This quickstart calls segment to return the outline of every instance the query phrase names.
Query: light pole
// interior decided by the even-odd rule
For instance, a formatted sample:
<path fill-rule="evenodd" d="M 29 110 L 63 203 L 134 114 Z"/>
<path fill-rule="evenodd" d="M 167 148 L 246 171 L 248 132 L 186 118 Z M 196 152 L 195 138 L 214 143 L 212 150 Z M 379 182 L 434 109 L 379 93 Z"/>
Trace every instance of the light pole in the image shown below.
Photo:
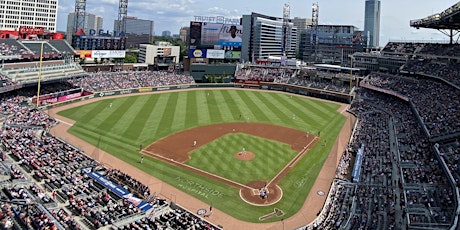
<path fill-rule="evenodd" d="M 39 98 L 40 94 L 40 85 L 41 77 L 42 67 L 43 53 L 44 41 L 41 41 L 40 55 L 39 64 L 38 82 L 37 97 L 36 105 L 37 107 L 38 108 L 40 104 Z"/>

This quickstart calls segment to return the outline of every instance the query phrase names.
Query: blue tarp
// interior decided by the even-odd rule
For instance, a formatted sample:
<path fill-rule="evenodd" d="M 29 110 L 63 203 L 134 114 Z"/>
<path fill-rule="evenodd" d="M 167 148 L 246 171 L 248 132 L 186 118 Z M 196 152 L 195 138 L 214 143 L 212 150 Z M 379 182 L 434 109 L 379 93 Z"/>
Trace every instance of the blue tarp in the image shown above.
<path fill-rule="evenodd" d="M 123 198 L 126 199 L 132 203 L 137 207 L 143 211 L 147 211 L 152 208 L 152 204 L 151 206 L 148 202 L 143 201 L 143 200 L 136 197 L 131 193 L 122 187 L 100 174 L 96 172 L 89 172 L 88 175 L 89 176 L 105 187 L 109 189 L 114 193 Z"/>
<path fill-rule="evenodd" d="M 355 161 L 353 172 L 352 171 L 353 182 L 359 182 L 360 173 L 362 168 L 362 162 L 365 145 L 363 143 L 360 148 L 358 150 Z"/>

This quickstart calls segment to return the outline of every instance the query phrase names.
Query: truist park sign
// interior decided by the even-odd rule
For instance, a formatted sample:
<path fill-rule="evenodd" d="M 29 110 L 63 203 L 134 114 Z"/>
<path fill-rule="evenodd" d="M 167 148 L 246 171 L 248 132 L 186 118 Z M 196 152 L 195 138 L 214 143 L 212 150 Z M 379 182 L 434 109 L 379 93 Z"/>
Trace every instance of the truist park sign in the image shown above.
<path fill-rule="evenodd" d="M 221 24 L 232 24 L 239 25 L 240 23 L 240 18 L 226 18 L 222 16 L 194 16 L 195 20 L 195 21 L 202 22 L 223 23 Z"/>

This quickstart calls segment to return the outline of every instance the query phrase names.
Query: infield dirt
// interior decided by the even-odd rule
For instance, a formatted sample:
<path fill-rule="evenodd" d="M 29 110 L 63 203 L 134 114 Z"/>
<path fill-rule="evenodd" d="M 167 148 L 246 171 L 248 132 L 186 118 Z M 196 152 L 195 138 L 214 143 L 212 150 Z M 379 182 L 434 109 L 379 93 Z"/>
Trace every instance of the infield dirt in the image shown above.
<path fill-rule="evenodd" d="M 318 211 L 322 208 L 327 196 L 319 196 L 316 191 L 321 191 L 328 192 L 342 153 L 348 143 L 355 119 L 355 117 L 345 111 L 348 104 L 341 104 L 338 111 L 344 115 L 347 119 L 342 128 L 340 133 L 335 142 L 328 157 L 315 181 L 311 190 L 305 201 L 298 201 L 303 203 L 303 207 L 295 214 L 281 222 L 263 223 L 251 223 L 239 220 L 217 209 L 214 209 L 213 215 L 206 220 L 218 225 L 224 226 L 224 229 L 265 229 L 269 230 L 282 229 L 293 229 L 311 223 L 317 216 Z M 98 149 L 98 154 L 95 160 L 99 161 L 103 164 L 108 164 L 115 169 L 119 169 L 135 178 L 139 181 L 149 186 L 152 191 L 156 192 L 164 197 L 177 203 L 189 210 L 194 211 L 203 208 L 207 208 L 209 205 L 184 192 L 173 187 L 127 163 L 107 153 L 102 150 Z M 61 138 L 79 148 L 88 154 L 95 151 L 96 147 L 68 133 L 67 130 L 73 125 L 74 121 L 56 114 L 59 111 L 67 109 L 100 100 L 106 98 L 95 98 L 90 100 L 78 102 L 71 104 L 51 109 L 48 113 L 61 121 L 59 124 L 51 129 L 51 134 Z M 123 97 L 127 95 L 122 95 L 118 97 Z"/>

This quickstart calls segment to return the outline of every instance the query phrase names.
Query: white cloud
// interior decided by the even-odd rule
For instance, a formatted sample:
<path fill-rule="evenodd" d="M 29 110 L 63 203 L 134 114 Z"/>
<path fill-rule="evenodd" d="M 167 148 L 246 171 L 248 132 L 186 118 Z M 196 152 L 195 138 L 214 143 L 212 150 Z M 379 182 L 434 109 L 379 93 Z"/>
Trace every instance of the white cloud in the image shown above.
<path fill-rule="evenodd" d="M 188 26 L 190 21 L 194 19 L 194 15 L 207 16 L 222 16 L 232 18 L 238 18 L 245 14 L 253 12 L 281 18 L 284 2 L 277 0 L 203 0 L 128 0 L 128 15 L 148 20 L 153 20 L 156 34 L 164 30 L 168 30 L 175 34 L 183 26 Z M 417 0 L 381 0 L 382 9 L 381 26 L 381 42 L 385 43 L 387 38 L 392 37 L 411 39 L 419 39 L 419 37 L 442 37 L 437 31 L 429 30 L 422 30 L 415 32 L 409 25 L 409 20 L 421 18 L 439 12 L 453 5 L 452 0 L 421 1 Z M 364 26 L 364 0 L 349 1 L 337 0 L 317 0 L 315 1 L 291 1 L 290 6 L 291 17 L 311 18 L 311 6 L 313 2 L 319 2 L 319 10 L 320 24 L 332 24 L 353 25 L 362 30 Z M 114 20 L 118 18 L 118 6 L 119 0 L 88 0 L 86 11 L 104 17 L 104 29 L 112 29 Z M 66 29 L 67 14 L 74 11 L 74 0 L 60 0 L 59 7 L 58 29 Z"/>

